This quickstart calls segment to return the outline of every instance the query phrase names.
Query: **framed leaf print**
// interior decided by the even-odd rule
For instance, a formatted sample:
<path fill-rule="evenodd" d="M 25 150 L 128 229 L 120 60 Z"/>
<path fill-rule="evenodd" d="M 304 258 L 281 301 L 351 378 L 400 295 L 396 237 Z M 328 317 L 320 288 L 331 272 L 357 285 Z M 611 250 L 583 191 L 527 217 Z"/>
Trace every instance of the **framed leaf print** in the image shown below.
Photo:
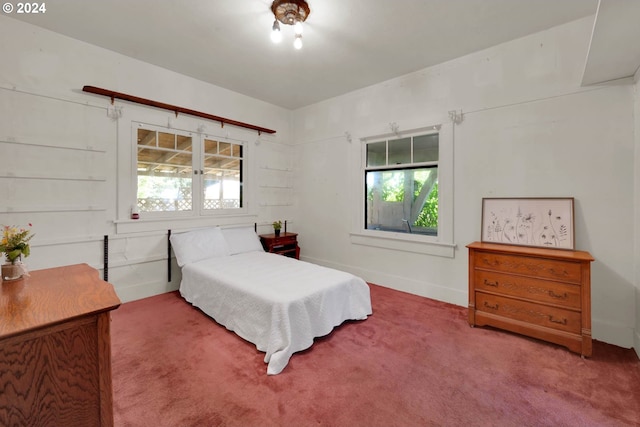
<path fill-rule="evenodd" d="M 482 221 L 481 240 L 485 242 L 549 248 L 567 249 L 574 250 L 574 198 L 482 198 Z"/>

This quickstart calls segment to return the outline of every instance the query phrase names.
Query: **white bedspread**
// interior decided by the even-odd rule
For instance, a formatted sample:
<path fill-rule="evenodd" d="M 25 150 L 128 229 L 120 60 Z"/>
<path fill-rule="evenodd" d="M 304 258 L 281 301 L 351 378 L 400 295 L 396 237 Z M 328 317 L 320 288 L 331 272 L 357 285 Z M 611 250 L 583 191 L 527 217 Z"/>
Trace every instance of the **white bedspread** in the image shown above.
<path fill-rule="evenodd" d="M 255 344 L 258 350 L 266 353 L 267 374 L 276 375 L 284 369 L 293 353 L 311 347 L 314 338 L 329 334 L 333 328 L 348 320 L 366 319 L 372 312 L 369 288 L 364 280 L 348 273 L 266 252 L 249 252 L 241 254 L 208 259 L 185 265 L 182 269 L 181 294 L 186 300 L 241 337 Z"/>

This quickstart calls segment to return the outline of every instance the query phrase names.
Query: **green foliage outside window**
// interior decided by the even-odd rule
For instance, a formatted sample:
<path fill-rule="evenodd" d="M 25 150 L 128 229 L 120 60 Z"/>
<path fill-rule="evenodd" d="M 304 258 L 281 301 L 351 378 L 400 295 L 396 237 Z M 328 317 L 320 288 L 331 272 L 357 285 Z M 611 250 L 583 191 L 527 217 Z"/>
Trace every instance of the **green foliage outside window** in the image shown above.
<path fill-rule="evenodd" d="M 423 207 L 421 212 L 416 220 L 414 224 L 415 226 L 431 228 L 437 228 L 438 222 L 438 183 L 435 183 L 432 190 L 429 195 Z"/>
<path fill-rule="evenodd" d="M 382 180 L 382 192 L 381 197 L 384 202 L 402 202 L 404 199 L 404 172 L 384 172 Z M 418 217 L 412 226 L 437 229 L 438 225 L 438 183 L 436 182 L 426 200 Z M 414 175 L 414 180 L 413 201 L 417 199 L 422 188 L 429 175 L 429 171 L 417 171 Z M 373 188 L 369 188 L 368 200 L 373 200 Z"/>

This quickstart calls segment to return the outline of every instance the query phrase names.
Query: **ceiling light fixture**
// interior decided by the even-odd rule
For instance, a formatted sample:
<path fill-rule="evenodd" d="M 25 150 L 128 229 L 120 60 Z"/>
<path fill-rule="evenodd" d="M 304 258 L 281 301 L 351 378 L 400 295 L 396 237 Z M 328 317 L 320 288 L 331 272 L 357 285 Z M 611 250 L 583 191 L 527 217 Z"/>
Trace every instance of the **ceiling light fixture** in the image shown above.
<path fill-rule="evenodd" d="M 271 35 L 271 39 L 273 43 L 279 43 L 282 39 L 282 35 L 279 24 L 277 20 L 275 20 L 272 29 Z"/>
<path fill-rule="evenodd" d="M 293 26 L 295 31 L 294 46 L 297 50 L 302 48 L 302 31 L 303 33 L 302 23 L 306 21 L 310 13 L 310 8 L 305 0 L 274 0 L 271 6 L 271 10 L 275 18 L 272 28 L 271 38 L 274 43 L 280 42 L 282 37 L 280 29 L 280 23 L 287 25 Z"/>

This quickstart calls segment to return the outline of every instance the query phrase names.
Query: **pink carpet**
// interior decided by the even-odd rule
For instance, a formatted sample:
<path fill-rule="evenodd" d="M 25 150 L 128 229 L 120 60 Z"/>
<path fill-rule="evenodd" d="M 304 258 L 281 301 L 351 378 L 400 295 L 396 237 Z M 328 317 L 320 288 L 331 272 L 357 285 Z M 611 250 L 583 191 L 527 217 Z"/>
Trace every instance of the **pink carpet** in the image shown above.
<path fill-rule="evenodd" d="M 113 313 L 112 332 L 114 413 L 117 426 L 466 426 L 640 426 L 640 362 L 633 351 L 594 341 L 594 357 L 585 359 L 558 346 L 489 328 L 469 328 L 465 308 L 371 285 L 374 314 L 365 321 L 345 323 L 326 337 L 318 339 L 309 350 L 294 354 L 285 370 L 278 376 L 267 376 L 263 353 L 188 304 L 175 292 L 124 304 Z"/>

